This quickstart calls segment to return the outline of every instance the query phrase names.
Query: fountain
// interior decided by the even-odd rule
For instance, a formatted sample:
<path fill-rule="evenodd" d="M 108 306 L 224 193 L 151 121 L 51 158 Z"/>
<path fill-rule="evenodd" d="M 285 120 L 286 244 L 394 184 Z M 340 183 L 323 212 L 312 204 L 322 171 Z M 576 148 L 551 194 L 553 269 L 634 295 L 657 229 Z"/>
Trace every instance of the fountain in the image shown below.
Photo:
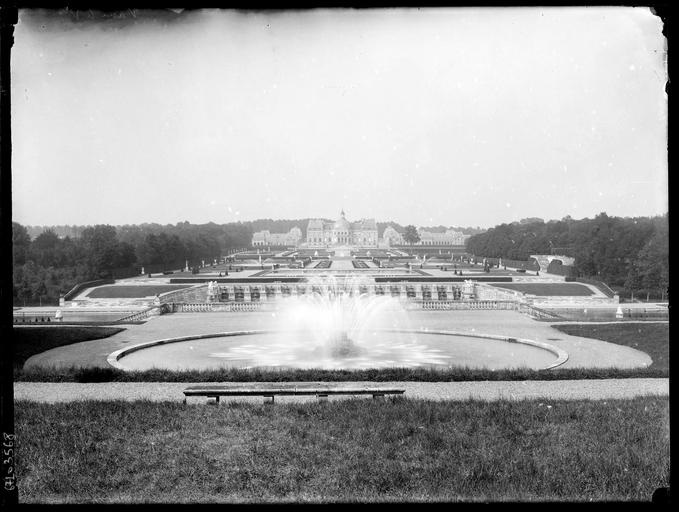
<path fill-rule="evenodd" d="M 230 320 L 231 331 L 159 340 L 125 348 L 110 355 L 109 363 L 126 371 L 152 368 L 189 369 L 224 367 L 247 368 L 279 368 L 356 370 L 401 367 L 446 368 L 457 366 L 500 368 L 524 365 L 535 368 L 547 368 L 565 360 L 555 349 L 536 342 L 470 332 L 455 332 L 428 328 L 431 319 L 406 307 L 399 297 L 366 293 L 375 281 L 360 274 L 350 273 L 344 275 L 328 274 L 309 276 L 305 293 L 281 298 L 268 304 L 269 309 L 260 313 L 245 313 Z M 411 315 L 422 325 L 413 329 Z"/>
<path fill-rule="evenodd" d="M 411 331 L 406 310 L 398 299 L 388 296 L 374 296 L 361 292 L 371 281 L 367 278 L 356 275 L 338 277 L 331 275 L 322 275 L 310 278 L 309 285 L 311 293 L 286 299 L 281 303 L 277 315 L 278 321 L 274 328 L 278 332 L 285 346 L 301 355 L 307 348 L 312 356 L 326 359 L 345 360 L 368 355 L 371 351 L 371 343 L 387 329 L 389 333 L 394 346 L 400 347 L 415 340 L 412 336 L 408 337 L 407 333 Z"/>

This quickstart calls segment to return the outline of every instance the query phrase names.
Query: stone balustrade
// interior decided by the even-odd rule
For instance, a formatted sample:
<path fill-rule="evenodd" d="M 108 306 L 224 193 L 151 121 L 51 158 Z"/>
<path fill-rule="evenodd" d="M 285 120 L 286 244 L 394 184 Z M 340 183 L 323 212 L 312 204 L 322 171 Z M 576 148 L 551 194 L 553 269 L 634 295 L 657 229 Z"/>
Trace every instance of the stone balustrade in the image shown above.
<path fill-rule="evenodd" d="M 234 302 L 232 303 L 177 303 L 172 305 L 172 312 L 241 312 L 258 311 L 262 309 L 265 303 L 259 302 Z"/>

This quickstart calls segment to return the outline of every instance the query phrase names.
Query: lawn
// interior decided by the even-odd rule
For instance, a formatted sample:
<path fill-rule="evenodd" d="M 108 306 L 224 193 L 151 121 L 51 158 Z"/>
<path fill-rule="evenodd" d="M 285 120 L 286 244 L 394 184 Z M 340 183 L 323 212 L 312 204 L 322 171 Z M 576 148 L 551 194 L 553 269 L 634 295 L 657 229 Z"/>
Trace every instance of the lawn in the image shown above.
<path fill-rule="evenodd" d="M 295 404 L 236 404 L 215 406 L 141 402 L 84 402 L 52 404 L 19 401 L 14 405 L 17 440 L 16 465 L 21 503 L 101 502 L 250 502 L 427 501 L 587 501 L 650 500 L 655 488 L 669 486 L 669 404 L 666 397 L 647 397 L 627 400 L 601 401 L 439 402 L 399 398 L 377 402 L 367 399 Z"/>
<path fill-rule="evenodd" d="M 193 285 L 121 285 L 119 286 L 104 286 L 95 288 L 87 294 L 87 298 L 140 298 L 149 297 L 192 286 Z"/>
<path fill-rule="evenodd" d="M 574 283 L 509 283 L 497 284 L 493 283 L 492 286 L 498 287 L 533 295 L 540 296 L 589 296 L 594 295 L 594 292 L 586 286 Z"/>
<path fill-rule="evenodd" d="M 553 327 L 569 335 L 597 339 L 634 348 L 648 354 L 653 361 L 649 369 L 662 371 L 669 376 L 669 323 L 651 323 L 631 322 L 629 323 L 601 324 L 570 324 L 554 325 Z"/>
<path fill-rule="evenodd" d="M 14 350 L 13 361 L 15 373 L 22 368 L 27 359 L 34 355 L 57 347 L 85 341 L 106 338 L 124 330 L 125 328 L 92 326 L 62 326 L 30 327 L 15 327 L 12 332 L 13 352 Z"/>

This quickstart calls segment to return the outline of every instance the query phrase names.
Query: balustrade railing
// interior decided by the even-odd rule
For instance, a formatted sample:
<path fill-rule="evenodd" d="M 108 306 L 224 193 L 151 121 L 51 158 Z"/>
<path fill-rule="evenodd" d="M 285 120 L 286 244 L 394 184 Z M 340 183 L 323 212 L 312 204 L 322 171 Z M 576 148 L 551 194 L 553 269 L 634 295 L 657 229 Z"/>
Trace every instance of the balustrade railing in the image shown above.
<path fill-rule="evenodd" d="M 511 310 L 517 310 L 518 303 L 509 301 L 489 300 L 470 301 L 466 300 L 423 300 L 419 302 L 421 309 L 430 310 Z"/>
<path fill-rule="evenodd" d="M 114 322 L 117 323 L 126 323 L 135 322 L 147 319 L 150 316 L 154 314 L 160 314 L 163 312 L 160 306 L 153 306 L 138 312 L 136 312 L 119 319 Z"/>
<path fill-rule="evenodd" d="M 559 320 L 563 319 L 560 315 L 534 306 L 526 303 L 517 303 L 519 312 L 526 314 L 538 319 L 553 320 Z"/>
<path fill-rule="evenodd" d="M 258 311 L 262 309 L 263 302 L 232 302 L 228 303 L 172 303 L 170 312 L 235 312 Z"/>

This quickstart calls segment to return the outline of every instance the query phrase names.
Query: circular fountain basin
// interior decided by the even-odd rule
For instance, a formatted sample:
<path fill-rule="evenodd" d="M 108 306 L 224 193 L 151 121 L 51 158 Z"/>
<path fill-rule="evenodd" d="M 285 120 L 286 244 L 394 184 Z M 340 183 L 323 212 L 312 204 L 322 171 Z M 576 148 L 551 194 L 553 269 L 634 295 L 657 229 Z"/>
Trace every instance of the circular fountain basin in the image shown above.
<path fill-rule="evenodd" d="M 568 359 L 567 354 L 557 347 L 537 341 L 490 335 L 458 333 L 446 331 L 385 330 L 364 333 L 361 340 L 352 340 L 352 347 L 339 353 L 323 346 L 309 332 L 255 331 L 243 331 L 158 340 L 126 348 L 113 353 L 108 358 L 110 364 L 124 370 L 145 370 L 153 368 L 172 370 L 201 370 L 224 368 L 342 369 L 351 370 L 398 367 L 444 369 L 452 367 L 482 368 L 495 370 L 516 368 L 547 369 L 561 365 Z"/>

